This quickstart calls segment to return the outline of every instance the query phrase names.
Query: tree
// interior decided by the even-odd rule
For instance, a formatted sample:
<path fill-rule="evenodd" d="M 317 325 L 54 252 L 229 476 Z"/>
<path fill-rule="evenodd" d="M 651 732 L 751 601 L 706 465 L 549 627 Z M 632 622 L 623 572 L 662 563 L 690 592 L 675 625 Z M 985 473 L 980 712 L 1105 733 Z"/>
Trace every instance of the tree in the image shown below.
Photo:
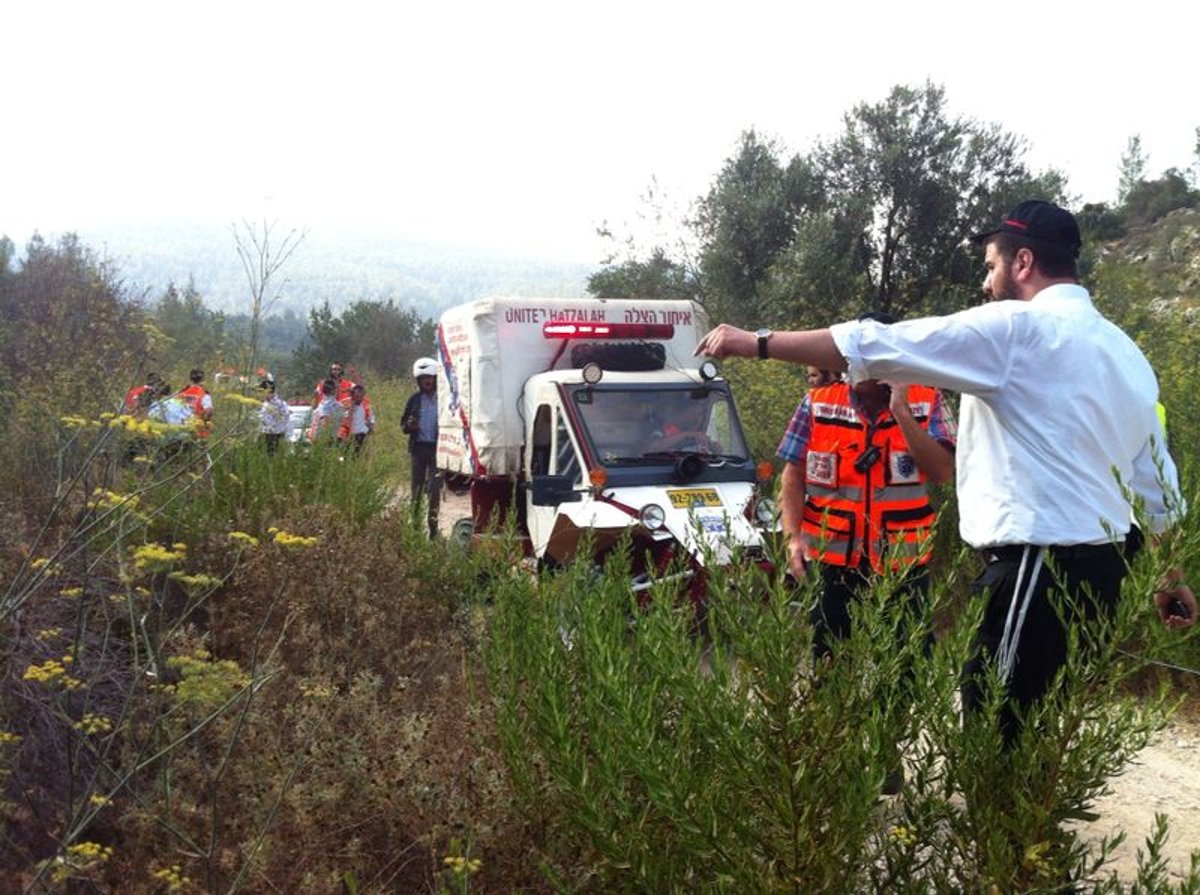
<path fill-rule="evenodd" d="M 222 313 L 210 310 L 205 305 L 193 282 L 190 278 L 188 283 L 181 291 L 172 281 L 155 305 L 152 315 L 160 331 L 171 340 L 171 354 L 187 368 L 198 366 L 210 369 L 223 352 L 225 336 L 225 318 Z"/>
<path fill-rule="evenodd" d="M 412 363 L 417 357 L 434 353 L 436 328 L 433 322 L 422 318 L 415 311 L 398 307 L 392 300 L 383 301 L 360 301 L 351 305 L 339 316 L 334 316 L 328 303 L 309 312 L 309 338 L 295 353 L 296 365 L 301 373 L 317 378 L 324 374 L 332 361 L 343 362 L 351 377 L 361 377 L 368 371 L 383 378 L 410 376 Z"/>
<path fill-rule="evenodd" d="M 588 292 L 595 297 L 608 298 L 690 299 L 696 297 L 697 285 L 695 278 L 685 265 L 668 257 L 665 249 L 656 246 L 645 260 L 630 258 L 619 264 L 609 264 L 589 276 L 587 284 Z"/>
<path fill-rule="evenodd" d="M 947 115 L 943 89 L 928 83 L 920 89 L 897 86 L 882 103 L 857 105 L 846 117 L 844 134 L 814 151 L 809 167 L 820 183 L 820 203 L 799 215 L 795 242 L 773 273 L 768 302 L 780 319 L 825 315 L 842 318 L 873 308 L 902 317 L 917 312 L 936 312 L 963 305 L 965 291 L 975 290 L 979 275 L 978 255 L 967 247 L 967 237 L 993 222 L 1018 199 L 1033 196 L 1060 201 L 1064 185 L 1063 175 L 1053 170 L 1034 177 L 1023 164 L 1024 142 L 997 127 Z M 789 295 L 802 297 L 789 307 Z"/>
<path fill-rule="evenodd" d="M 280 270 L 306 236 L 304 232 L 292 229 L 275 245 L 272 241 L 276 224 L 264 220 L 260 227 L 243 220 L 241 230 L 234 224 L 233 235 L 237 252 L 244 269 L 251 295 L 250 331 L 243 371 L 248 377 L 257 364 L 259 331 L 263 316 L 278 298 L 285 282 L 276 282 Z"/>
<path fill-rule="evenodd" d="M 817 186 L 806 160 L 798 158 L 786 165 L 780 163 L 774 143 L 761 140 L 754 131 L 743 132 L 737 153 L 726 162 L 707 195 L 700 200 L 693 226 L 702 244 L 699 261 L 702 301 L 712 318 L 749 326 L 762 319 L 760 290 L 774 261 L 793 241 L 798 214 L 816 198 Z"/>
<path fill-rule="evenodd" d="M 1134 134 L 1128 138 L 1127 147 L 1121 158 L 1118 191 L 1118 203 L 1124 204 L 1133 190 L 1144 178 L 1148 160 L 1141 143 L 1140 135 Z"/>
<path fill-rule="evenodd" d="M 1200 205 L 1200 191 L 1192 188 L 1185 174 L 1174 168 L 1168 168 L 1158 180 L 1139 180 L 1128 193 L 1123 204 L 1123 210 L 1129 224 L 1134 226 L 1150 224 L 1174 210 Z"/>

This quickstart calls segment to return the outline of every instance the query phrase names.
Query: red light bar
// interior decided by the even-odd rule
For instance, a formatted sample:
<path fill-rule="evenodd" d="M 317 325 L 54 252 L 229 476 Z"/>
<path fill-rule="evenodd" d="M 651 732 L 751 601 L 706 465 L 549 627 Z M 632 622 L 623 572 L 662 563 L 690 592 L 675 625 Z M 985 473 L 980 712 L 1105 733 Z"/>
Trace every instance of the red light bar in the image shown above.
<path fill-rule="evenodd" d="M 547 338 L 570 339 L 621 339 L 668 340 L 674 337 L 674 324 L 608 323 L 560 322 L 548 322 L 543 325 L 543 336 Z"/>

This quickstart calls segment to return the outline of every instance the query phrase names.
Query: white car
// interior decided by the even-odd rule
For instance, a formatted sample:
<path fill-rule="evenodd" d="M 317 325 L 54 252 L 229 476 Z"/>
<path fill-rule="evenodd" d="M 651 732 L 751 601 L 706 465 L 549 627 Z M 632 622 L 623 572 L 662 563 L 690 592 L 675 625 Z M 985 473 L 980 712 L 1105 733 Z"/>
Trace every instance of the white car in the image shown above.
<path fill-rule="evenodd" d="M 305 439 L 307 431 L 310 425 L 314 407 L 308 404 L 289 404 L 290 424 L 286 439 L 291 443 L 298 443 Z"/>

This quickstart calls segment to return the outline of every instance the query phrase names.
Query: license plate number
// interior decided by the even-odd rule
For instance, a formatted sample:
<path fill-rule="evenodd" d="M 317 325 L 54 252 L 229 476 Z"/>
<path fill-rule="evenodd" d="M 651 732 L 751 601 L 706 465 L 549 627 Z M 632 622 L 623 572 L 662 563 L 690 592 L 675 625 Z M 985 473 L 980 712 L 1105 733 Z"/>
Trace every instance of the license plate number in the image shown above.
<path fill-rule="evenodd" d="M 696 489 L 678 489 L 668 490 L 668 497 L 673 508 L 680 509 L 688 509 L 696 507 L 721 507 L 722 503 L 719 494 L 715 488 L 698 488 Z"/>

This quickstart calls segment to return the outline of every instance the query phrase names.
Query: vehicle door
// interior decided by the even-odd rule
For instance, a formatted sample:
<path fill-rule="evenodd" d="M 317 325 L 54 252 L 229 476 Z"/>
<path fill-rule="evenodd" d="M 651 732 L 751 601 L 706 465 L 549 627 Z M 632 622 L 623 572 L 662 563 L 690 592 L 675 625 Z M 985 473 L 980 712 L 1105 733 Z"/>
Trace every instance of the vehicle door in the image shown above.
<path fill-rule="evenodd" d="M 539 403 L 535 412 L 528 443 L 526 476 L 530 485 L 526 495 L 527 525 L 535 556 L 540 558 L 544 553 L 563 503 L 581 500 L 582 469 L 577 446 L 572 438 L 563 409 L 557 401 Z"/>

